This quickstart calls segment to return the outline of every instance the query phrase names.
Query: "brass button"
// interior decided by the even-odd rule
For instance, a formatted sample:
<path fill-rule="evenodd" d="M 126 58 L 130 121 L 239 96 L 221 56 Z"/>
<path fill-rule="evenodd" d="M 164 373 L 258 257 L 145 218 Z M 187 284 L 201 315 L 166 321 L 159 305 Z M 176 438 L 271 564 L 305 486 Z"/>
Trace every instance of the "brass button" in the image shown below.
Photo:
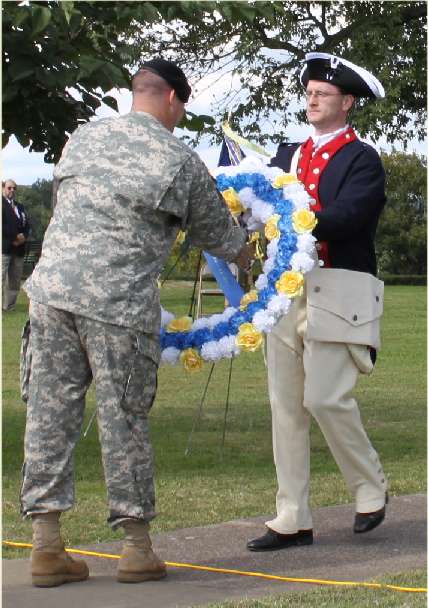
<path fill-rule="evenodd" d="M 326 160 L 329 158 L 329 154 L 326 152 L 325 151 L 322 155 L 322 158 Z"/>
<path fill-rule="evenodd" d="M 313 173 L 315 174 L 319 174 L 320 170 L 318 167 L 316 168 L 314 168 Z"/>
<path fill-rule="evenodd" d="M 309 187 L 310 191 L 311 190 L 315 189 L 315 184 L 310 184 Z"/>
<path fill-rule="evenodd" d="M 321 291 L 321 290 L 320 286 L 315 286 L 314 288 L 314 292 L 315 292 L 317 293 Z"/>

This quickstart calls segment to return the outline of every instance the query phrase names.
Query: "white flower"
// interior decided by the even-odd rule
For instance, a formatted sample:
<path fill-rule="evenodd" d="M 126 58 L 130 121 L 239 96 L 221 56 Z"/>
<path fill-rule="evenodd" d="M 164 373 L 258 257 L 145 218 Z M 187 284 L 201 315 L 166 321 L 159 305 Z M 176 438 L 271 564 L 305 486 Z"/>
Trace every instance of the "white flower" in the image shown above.
<path fill-rule="evenodd" d="M 174 364 L 178 362 L 181 351 L 178 349 L 174 347 L 168 347 L 164 349 L 163 348 L 161 355 L 161 363 L 172 364 Z"/>
<path fill-rule="evenodd" d="M 315 247 L 316 239 L 311 233 L 304 233 L 298 235 L 297 240 L 297 248 L 299 252 L 304 252 L 309 254 L 313 252 Z"/>
<path fill-rule="evenodd" d="M 233 307 L 227 307 L 222 314 L 223 321 L 227 321 L 234 315 L 237 310 L 237 308 Z"/>
<path fill-rule="evenodd" d="M 280 239 L 276 238 L 270 241 L 267 246 L 267 254 L 268 258 L 276 256 L 279 240 Z"/>
<path fill-rule="evenodd" d="M 265 203 L 263 203 L 260 207 L 259 216 L 261 221 L 265 224 L 274 213 L 274 209 L 272 205 Z"/>
<path fill-rule="evenodd" d="M 239 348 L 236 344 L 235 336 L 225 336 L 218 341 L 218 348 L 221 353 L 222 357 L 229 358 L 240 353 Z"/>
<path fill-rule="evenodd" d="M 213 314 L 212 316 L 208 317 L 208 326 L 211 330 L 212 329 L 219 323 L 222 322 L 223 318 L 222 319 L 222 314 Z"/>
<path fill-rule="evenodd" d="M 240 189 L 238 193 L 241 201 L 246 208 L 249 209 L 251 208 L 253 203 L 257 198 L 252 188 L 248 187 L 247 187 Z"/>
<path fill-rule="evenodd" d="M 201 317 L 193 322 L 192 326 L 192 330 L 196 330 L 203 329 L 209 327 L 209 318 L 207 317 Z"/>
<path fill-rule="evenodd" d="M 275 266 L 275 260 L 271 258 L 268 258 L 265 262 L 263 266 L 263 271 L 265 274 L 269 274 L 269 272 L 271 272 Z"/>
<path fill-rule="evenodd" d="M 306 191 L 299 191 L 301 192 L 296 192 L 293 196 L 292 200 L 295 210 L 305 209 L 309 209 L 310 205 L 316 201 L 310 197 Z"/>
<path fill-rule="evenodd" d="M 201 355 L 204 360 L 211 361 L 215 362 L 221 359 L 221 349 L 220 349 L 217 341 L 209 341 L 202 345 L 201 351 Z"/>
<path fill-rule="evenodd" d="M 265 288 L 266 288 L 268 284 L 268 280 L 266 275 L 264 274 L 260 274 L 255 283 L 255 286 L 258 291 L 260 291 Z"/>
<path fill-rule="evenodd" d="M 292 255 L 290 262 L 292 270 L 295 271 L 300 271 L 304 273 L 309 272 L 313 268 L 315 263 L 314 259 L 304 252 L 297 252 Z"/>
<path fill-rule="evenodd" d="M 267 309 L 271 312 L 277 314 L 286 314 L 290 306 L 291 302 L 289 298 L 283 294 L 277 294 L 271 298 L 268 304 Z"/>
<path fill-rule="evenodd" d="M 161 327 L 164 327 L 170 323 L 175 317 L 173 314 L 168 311 L 166 311 L 161 305 Z"/>
<path fill-rule="evenodd" d="M 275 324 L 276 320 L 274 314 L 270 314 L 267 310 L 260 310 L 255 313 L 253 317 L 252 322 L 255 327 L 258 331 L 265 332 L 269 332 Z"/>

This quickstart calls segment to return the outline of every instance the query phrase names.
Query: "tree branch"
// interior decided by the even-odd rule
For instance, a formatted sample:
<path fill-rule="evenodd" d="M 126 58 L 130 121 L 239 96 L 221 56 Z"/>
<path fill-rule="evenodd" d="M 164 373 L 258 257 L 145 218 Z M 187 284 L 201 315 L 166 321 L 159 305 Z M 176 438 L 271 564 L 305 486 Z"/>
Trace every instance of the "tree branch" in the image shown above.
<path fill-rule="evenodd" d="M 287 42 L 281 41 L 275 38 L 269 38 L 266 34 L 264 29 L 258 20 L 254 22 L 254 23 L 260 36 L 260 39 L 264 47 L 271 49 L 286 50 L 300 59 L 303 59 L 305 54 L 301 49 Z"/>

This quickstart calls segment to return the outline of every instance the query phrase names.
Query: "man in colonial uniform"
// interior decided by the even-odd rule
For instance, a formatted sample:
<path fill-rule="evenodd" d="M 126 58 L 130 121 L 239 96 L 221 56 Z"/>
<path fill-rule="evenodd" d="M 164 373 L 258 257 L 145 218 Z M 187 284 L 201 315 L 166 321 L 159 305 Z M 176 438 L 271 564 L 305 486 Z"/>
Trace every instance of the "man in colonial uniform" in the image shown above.
<path fill-rule="evenodd" d="M 267 533 L 247 543 L 250 551 L 266 551 L 313 543 L 312 517 L 309 505 L 310 450 L 310 414 L 316 419 L 350 491 L 355 496 L 356 512 L 353 530 L 357 533 L 369 532 L 384 520 L 387 497 L 385 477 L 378 457 L 363 428 L 357 403 L 351 394 L 360 373 L 371 373 L 379 344 L 379 325 L 383 303 L 383 283 L 377 279 L 374 239 L 379 216 L 385 203 L 384 172 L 379 156 L 373 148 L 360 140 L 348 123 L 348 114 L 357 98 L 384 98 L 383 86 L 372 74 L 348 61 L 323 53 L 309 53 L 300 76 L 302 84 L 306 87 L 307 118 L 314 128 L 314 135 L 301 145 L 287 144 L 280 145 L 272 164 L 297 175 L 313 198 L 312 208 L 317 218 L 317 225 L 313 232 L 318 242 L 319 267 L 307 275 L 305 293 L 296 300 L 289 314 L 280 320 L 267 339 L 267 359 L 273 431 L 273 445 L 278 484 L 276 517 L 267 523 Z"/>

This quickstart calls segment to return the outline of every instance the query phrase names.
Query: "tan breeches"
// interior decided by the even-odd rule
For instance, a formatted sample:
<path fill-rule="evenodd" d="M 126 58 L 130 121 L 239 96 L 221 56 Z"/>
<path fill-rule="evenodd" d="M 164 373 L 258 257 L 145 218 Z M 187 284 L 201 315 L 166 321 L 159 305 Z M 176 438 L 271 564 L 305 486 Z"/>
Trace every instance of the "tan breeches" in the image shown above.
<path fill-rule="evenodd" d="M 280 533 L 294 533 L 298 530 L 312 528 L 312 517 L 309 505 L 310 457 L 310 414 L 314 417 L 321 429 L 334 458 L 344 477 L 349 490 L 355 496 L 357 512 L 370 512 L 382 508 L 385 501 L 386 482 L 379 459 L 368 438 L 361 421 L 358 404 L 350 394 L 357 381 L 360 370 L 372 368 L 368 349 L 364 346 L 312 341 L 305 339 L 306 323 L 306 300 L 303 296 L 295 301 L 288 315 L 281 319 L 267 338 L 267 358 L 269 393 L 272 411 L 273 447 L 278 483 L 276 518 L 265 523 L 272 529 Z"/>

